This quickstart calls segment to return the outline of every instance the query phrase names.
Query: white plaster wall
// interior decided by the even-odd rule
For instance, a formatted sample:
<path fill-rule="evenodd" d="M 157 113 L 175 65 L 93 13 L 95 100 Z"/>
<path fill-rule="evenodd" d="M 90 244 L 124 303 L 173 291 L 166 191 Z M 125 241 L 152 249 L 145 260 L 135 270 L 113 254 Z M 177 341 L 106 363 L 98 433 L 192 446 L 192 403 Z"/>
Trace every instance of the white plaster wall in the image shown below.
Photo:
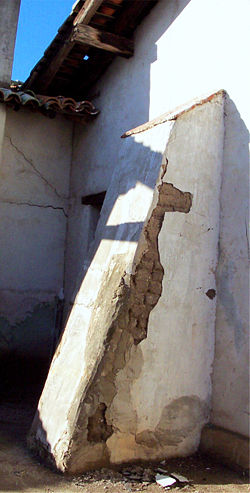
<path fill-rule="evenodd" d="M 249 39 L 249 26 L 250 4 L 248 0 L 240 0 L 236 2 L 232 0 L 192 0 L 188 3 L 162 0 L 157 10 L 153 11 L 151 21 L 158 20 L 158 29 L 163 32 L 167 17 L 187 3 L 186 7 L 174 21 L 168 30 L 160 36 L 156 42 L 158 49 L 158 61 L 151 66 L 150 119 L 184 101 L 204 92 L 223 88 L 227 91 L 237 106 L 248 128 L 250 127 L 250 114 L 249 107 L 246 103 L 249 98 L 249 92 L 250 70 L 247 62 Z M 163 63 L 165 67 L 165 77 L 162 77 Z M 166 94 L 163 102 L 161 95 Z"/>
<path fill-rule="evenodd" d="M 0 244 L 1 258 L 0 281 L 0 313 L 1 319 L 0 342 L 0 350 L 8 352 L 14 350 L 23 355 L 49 356 L 51 341 L 51 331 L 54 324 L 55 310 L 55 297 L 63 286 L 65 240 L 67 217 L 67 204 L 69 189 L 69 177 L 71 157 L 72 124 L 60 118 L 52 120 L 27 110 L 21 110 L 17 113 L 7 108 L 7 113 L 3 149 L 3 157 L 0 170 L 0 203 L 1 225 Z"/>
<path fill-rule="evenodd" d="M 249 154 L 248 149 L 249 133 L 234 103 L 227 98 L 225 105 L 225 138 L 223 175 L 221 195 L 221 210 L 219 246 L 219 259 L 217 273 L 218 292 L 216 326 L 216 347 L 213 377 L 213 392 L 212 415 L 211 419 L 214 424 L 245 435 L 249 437 L 249 283 Z"/>
<path fill-rule="evenodd" d="M 76 281 L 88 258 L 88 251 L 91 245 L 94 240 L 96 227 L 99 219 L 99 211 L 90 205 L 82 205 L 80 196 L 78 199 L 71 198 L 69 209 L 69 218 L 67 228 L 67 232 L 65 272 L 65 297 L 67 306 L 65 308 L 65 318 L 69 312 L 70 308 L 69 304 L 73 302 L 73 298 L 76 285 Z"/>
<path fill-rule="evenodd" d="M 0 105 L 0 163 L 1 165 L 3 146 L 3 142 L 5 129 L 6 115 L 6 108 L 4 105 Z"/>
<path fill-rule="evenodd" d="M 98 192 L 107 187 L 114 168 L 118 165 L 117 158 L 121 144 L 120 137 L 125 131 L 160 115 L 189 100 L 205 93 L 224 88 L 234 101 L 247 127 L 250 128 L 250 105 L 249 96 L 250 70 L 248 62 L 248 49 L 250 4 L 248 0 L 208 0 L 160 0 L 136 31 L 135 36 L 135 54 L 130 60 L 117 58 L 94 89 L 93 94 L 100 90 L 100 96 L 94 100 L 101 112 L 97 120 L 91 126 L 84 129 L 79 126 L 76 130 L 72 190 L 74 194 Z"/>
<path fill-rule="evenodd" d="M 72 171 L 71 191 L 76 202 L 85 194 L 98 192 L 108 188 L 114 170 L 120 165 L 118 157 L 123 144 L 119 137 L 123 132 L 131 128 L 174 108 L 192 98 L 224 87 L 236 105 L 246 127 L 250 128 L 250 111 L 249 90 L 250 78 L 248 58 L 250 4 L 248 0 L 241 0 L 237 3 L 233 0 L 167 0 L 161 0 L 137 29 L 135 36 L 135 55 L 129 60 L 117 58 L 92 92 L 100 91 L 100 96 L 94 101 L 101 110 L 100 117 L 87 128 L 76 127 L 74 145 L 74 155 Z M 237 351 L 226 322 L 221 325 L 222 317 L 218 314 L 217 332 L 221 326 L 221 335 L 217 337 L 217 345 L 215 365 L 215 373 L 219 383 L 214 395 L 214 406 L 218 400 L 218 408 L 215 412 L 215 423 L 246 433 L 245 418 L 245 397 L 239 400 L 239 394 L 243 397 L 247 374 L 246 355 Z M 245 309 L 241 308 L 243 301 L 241 297 L 243 274 L 245 270 L 245 260 L 237 266 L 237 280 L 230 282 L 230 292 L 237 302 L 235 323 L 245 326 Z M 245 132 L 239 126 L 236 139 L 246 141 Z M 245 332 L 242 328 L 243 338 L 241 342 L 242 349 L 248 344 Z M 230 251 L 230 256 L 238 255 L 236 248 Z M 226 392 L 224 385 L 225 375 L 228 375 Z M 236 409 L 238 399 L 243 405 Z M 231 358 L 234 353 L 232 366 L 228 363 Z M 225 353 L 221 358 L 222 343 Z M 229 195 L 234 193 L 232 183 Z M 222 227 L 225 232 L 224 220 L 222 217 Z M 237 166 L 241 166 L 240 161 L 237 156 Z M 222 214 L 227 209 L 222 205 Z M 238 208 L 243 214 L 243 205 Z M 232 241 L 228 236 L 223 241 Z M 237 382 L 244 382 L 239 385 L 237 391 Z"/>
<path fill-rule="evenodd" d="M 224 96 L 221 92 L 209 102 L 200 105 L 179 117 L 176 122 L 168 122 L 123 141 L 118 160 L 121 165 L 116 168 L 103 206 L 92 252 L 79 274 L 76 296 L 62 339 L 54 358 L 40 401 L 31 432 L 31 439 L 40 450 L 41 445 L 51 452 L 59 469 L 67 470 L 67 458 L 72 455 L 71 471 L 80 471 L 102 458 L 102 444 L 91 444 L 86 440 L 87 429 L 78 425 L 79 415 L 83 418 L 95 396 L 88 392 L 97 367 L 103 357 L 113 303 L 117 302 L 116 290 L 124 273 L 131 273 L 132 265 L 136 266 L 145 247 L 145 240 L 142 231 L 158 200 L 158 190 L 155 186 L 161 163 L 168 163 L 163 180 L 180 190 L 192 194 L 192 207 L 188 213 L 166 212 L 159 238 L 160 261 L 164 269 L 163 292 L 157 304 L 150 314 L 147 337 L 124 356 L 125 367 L 115 373 L 115 396 L 105 415 L 108 424 L 113 426 L 113 433 L 107 441 L 108 454 L 112 463 L 142 459 L 149 460 L 193 453 L 198 448 L 201 428 L 208 421 L 212 392 L 211 377 L 214 353 L 216 298 L 210 299 L 206 291 L 216 288 L 216 270 L 218 255 L 221 180 L 223 168 L 224 136 Z M 74 455 L 74 441 L 79 428 L 79 450 Z"/>
<path fill-rule="evenodd" d="M 64 456 L 71 442 L 80 405 L 96 367 L 102 356 L 106 332 L 109 326 L 106 320 L 114 302 L 114 294 L 125 271 L 130 273 L 140 234 L 152 202 L 154 188 L 162 161 L 162 157 L 173 123 L 169 122 L 135 138 L 125 141 L 119 157 L 120 166 L 116 168 L 101 213 L 91 254 L 86 256 L 76 278 L 74 300 L 60 345 L 54 357 L 46 383 L 38 405 L 38 420 L 34 420 L 34 429 L 35 439 L 42 442 L 52 452 L 59 468 L 66 467 Z M 102 281 L 106 287 L 102 304 L 96 305 L 96 299 L 102 287 Z M 99 318 L 98 330 L 93 330 L 95 315 Z M 108 278 L 115 272 L 117 279 Z M 136 154 L 137 160 L 132 159 Z"/>
<path fill-rule="evenodd" d="M 109 421 L 114 427 L 115 432 L 107 442 L 111 456 L 111 461 L 116 462 L 126 461 L 132 458 L 152 459 L 190 454 L 194 452 L 199 444 L 201 428 L 208 419 L 212 390 L 211 377 L 214 354 L 214 331 L 216 307 L 216 297 L 212 301 L 205 293 L 210 289 L 216 289 L 215 271 L 217 264 L 221 183 L 224 139 L 223 101 L 220 97 L 197 108 L 178 118 L 171 135 L 166 152 L 168 164 L 164 182 L 171 183 L 179 190 L 192 193 L 192 205 L 190 213 L 166 212 L 159 238 L 160 261 L 164 269 L 162 296 L 150 314 L 147 338 L 132 348 L 130 359 L 124 369 L 119 372 L 116 378 L 116 386 L 118 390 L 108 414 Z"/>

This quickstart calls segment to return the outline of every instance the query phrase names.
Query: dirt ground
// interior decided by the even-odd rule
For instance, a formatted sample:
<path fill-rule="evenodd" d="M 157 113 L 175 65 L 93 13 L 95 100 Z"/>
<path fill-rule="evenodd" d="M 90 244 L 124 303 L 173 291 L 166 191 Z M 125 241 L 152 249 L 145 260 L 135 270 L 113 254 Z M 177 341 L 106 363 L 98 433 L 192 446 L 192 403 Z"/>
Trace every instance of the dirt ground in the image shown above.
<path fill-rule="evenodd" d="M 26 435 L 31 423 L 40 390 L 32 381 L 25 386 L 20 386 L 20 381 L 15 381 L 12 387 L 8 384 L 1 392 L 0 413 L 0 492 L 59 493 L 124 493 L 137 491 L 143 493 L 160 493 L 164 491 L 190 493 L 241 493 L 250 491 L 247 475 L 237 473 L 199 454 L 185 459 L 171 460 L 159 464 L 135 465 L 125 466 L 113 471 L 107 469 L 96 472 L 87 473 L 76 477 L 66 477 L 49 469 L 42 464 L 37 457 L 32 456 L 26 446 Z M 190 480 L 188 484 L 177 483 L 168 490 L 156 484 L 155 476 L 159 467 L 165 470 L 170 474 L 176 472 Z"/>

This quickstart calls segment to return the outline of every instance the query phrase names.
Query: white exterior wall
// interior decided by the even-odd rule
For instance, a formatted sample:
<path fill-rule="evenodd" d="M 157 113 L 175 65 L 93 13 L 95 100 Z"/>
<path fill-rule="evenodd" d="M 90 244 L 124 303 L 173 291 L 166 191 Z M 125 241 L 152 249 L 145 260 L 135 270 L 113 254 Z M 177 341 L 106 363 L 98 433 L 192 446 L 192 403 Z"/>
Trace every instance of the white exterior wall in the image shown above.
<path fill-rule="evenodd" d="M 245 123 L 246 127 L 250 128 L 248 44 L 246 40 L 248 34 L 249 4 L 248 0 L 237 2 L 233 0 L 183 0 L 178 2 L 162 0 L 152 11 L 137 30 L 135 36 L 135 56 L 128 60 L 117 58 L 95 89 L 100 91 L 100 97 L 94 101 L 102 113 L 88 128 L 76 127 L 71 185 L 71 191 L 75 206 L 74 214 L 79 215 L 81 196 L 102 191 L 108 188 L 114 171 L 120 164 L 118 159 L 123 143 L 119 137 L 125 131 L 178 106 L 191 98 L 222 88 L 226 89 Z M 242 285 L 246 259 L 245 208 L 248 198 L 242 181 L 246 180 L 246 152 L 240 151 L 240 141 L 246 143 L 246 128 L 238 124 L 233 147 L 229 145 L 229 135 L 231 131 L 227 126 L 224 168 L 224 176 L 221 201 L 221 222 L 220 245 L 233 242 L 234 247 L 226 248 L 226 274 L 222 272 L 222 261 L 220 256 L 218 272 L 219 296 L 216 329 L 216 356 L 214 364 L 213 403 L 212 422 L 247 435 L 246 418 L 246 397 L 244 389 L 247 377 L 246 353 L 248 345 L 245 329 L 246 314 L 243 308 Z M 229 197 L 235 193 L 235 183 L 229 180 L 229 167 L 237 177 L 237 189 L 241 198 L 236 204 L 238 215 L 241 219 L 237 227 L 237 234 L 228 228 L 233 213 Z M 232 280 L 228 268 L 229 257 L 234 263 L 234 276 Z M 225 285 L 221 280 L 226 276 L 229 280 L 226 286 L 230 293 L 223 296 Z M 234 318 L 230 320 L 232 297 L 235 303 Z M 74 235 L 68 239 L 73 243 Z M 231 336 L 238 331 L 239 336 Z"/>
<path fill-rule="evenodd" d="M 0 353 L 7 353 L 14 350 L 18 354 L 31 357 L 48 357 L 50 353 L 55 319 L 55 299 L 63 285 L 65 240 L 67 217 L 67 204 L 69 189 L 69 177 L 71 157 L 72 124 L 60 118 L 52 120 L 31 111 L 22 109 L 18 113 L 8 108 L 7 113 L 1 166 L 0 201 L 1 230 L 0 241 L 1 259 L 0 282 Z"/>
<path fill-rule="evenodd" d="M 6 108 L 4 105 L 0 105 L 0 164 L 1 164 L 3 148 L 4 135 L 5 131 L 6 113 Z"/>
<path fill-rule="evenodd" d="M 78 290 L 60 345 L 55 354 L 51 367 L 38 407 L 38 420 L 34 422 L 37 442 L 41 441 L 43 445 L 48 444 L 57 464 L 61 469 L 65 466 L 63 457 L 71 442 L 78 408 L 96 365 L 102 356 L 103 350 L 103 345 L 108 327 L 105 317 L 107 310 L 113 309 L 113 296 L 125 271 L 131 272 L 132 265 L 142 227 L 149 211 L 153 196 L 153 189 L 158 176 L 164 150 L 173 124 L 168 123 L 150 132 L 152 149 L 147 144 L 147 136 L 142 135 L 145 146 L 140 145 L 141 136 L 137 139 L 139 146 L 131 140 L 126 143 L 125 152 L 120 157 L 122 163 L 128 165 L 125 175 L 122 167 L 116 170 L 102 211 L 95 242 L 93 246 L 94 258 L 83 278 L 83 268 L 79 271 L 76 279 Z M 140 168 L 136 170 L 133 161 L 128 159 L 135 151 L 141 164 Z M 92 329 L 93 324 L 92 319 L 96 314 L 101 320 L 97 331 Z M 99 291 L 104 291 L 102 304 L 97 303 Z M 96 452 L 95 448 L 91 453 L 91 461 Z M 96 461 L 101 451 L 97 450 Z M 57 426 L 53 426 L 56 418 Z M 74 463 L 78 459 L 73 456 Z M 142 160 L 146 157 L 145 164 Z M 135 202 L 139 207 L 134 207 Z M 71 371 L 66 370 L 70 367 Z"/>
<path fill-rule="evenodd" d="M 214 335 L 216 298 L 210 299 L 206 294 L 209 289 L 216 289 L 215 273 L 218 255 L 220 196 L 223 156 L 224 127 L 223 114 L 224 107 L 223 98 L 219 96 L 212 101 L 194 109 L 177 119 L 168 143 L 165 155 L 168 163 L 163 181 L 171 183 L 180 190 L 191 192 L 193 205 L 187 215 L 180 212 L 166 212 L 159 236 L 159 253 L 164 272 L 161 297 L 149 316 L 147 337 L 139 344 L 133 347 L 124 368 L 117 373 L 115 385 L 118 390 L 107 415 L 115 431 L 107 442 L 112 462 L 128 461 L 132 458 L 149 460 L 158 458 L 187 455 L 195 452 L 199 444 L 201 427 L 209 420 L 209 410 L 212 391 L 211 376 L 214 354 Z M 146 135 L 140 134 L 135 137 L 136 142 L 146 140 Z"/>
<path fill-rule="evenodd" d="M 179 0 L 160 0 L 135 33 L 135 54 L 130 60 L 117 58 L 112 64 L 93 92 L 100 91 L 100 96 L 94 102 L 102 112 L 95 123 L 85 129 L 79 126 L 76 131 L 75 146 L 75 168 L 73 172 L 73 194 L 98 191 L 108 186 L 113 170 L 118 164 L 117 157 L 121 144 L 120 137 L 125 131 L 162 114 L 191 99 L 222 88 L 226 90 L 236 105 L 247 127 L 250 128 L 249 92 L 250 74 L 247 38 L 249 31 L 248 21 L 250 13 L 250 4 L 248 0 L 241 0 L 237 3 L 233 0 Z"/>
<path fill-rule="evenodd" d="M 213 382 L 212 423 L 247 436 L 249 435 L 249 297 L 249 229 L 248 225 L 249 217 L 249 164 L 248 160 L 249 152 L 248 147 L 249 133 L 236 108 L 232 101 L 226 99 L 225 108 L 225 134 L 223 176 L 221 194 L 221 202 L 219 248 L 219 259 L 217 271 L 217 281 L 218 291 L 216 325 L 216 338 Z"/>
<path fill-rule="evenodd" d="M 176 122 L 167 122 L 123 142 L 118 159 L 119 165 L 115 171 L 103 206 L 87 271 L 79 270 L 77 281 L 78 291 L 62 338 L 53 360 L 40 400 L 29 438 L 30 447 L 45 451 L 60 470 L 75 473 L 104 463 L 109 460 L 112 464 L 140 459 L 149 460 L 193 453 L 198 447 L 201 428 L 207 422 L 211 397 L 211 375 L 214 352 L 214 335 L 216 300 L 208 297 L 207 290 L 216 289 L 215 278 L 219 230 L 220 192 L 223 157 L 224 131 L 224 96 L 220 93 L 207 102 L 180 116 Z M 157 229 L 157 219 L 153 219 L 156 242 L 149 246 L 147 229 L 155 211 L 163 199 L 160 189 L 161 184 L 173 185 L 178 192 L 190 194 L 190 209 L 183 210 L 176 204 L 176 209 L 166 208 L 162 228 Z M 140 288 L 141 265 L 144 253 L 148 250 L 153 265 L 154 248 L 158 251 L 161 265 L 163 269 L 162 292 L 153 308 L 147 280 Z M 89 436 L 89 425 L 99 403 L 106 406 L 105 421 L 113 429 L 110 437 L 93 440 Z M 139 329 L 132 326 L 130 315 L 132 309 L 127 306 L 128 291 L 131 293 L 131 307 L 141 293 L 146 300 L 134 310 L 137 323 L 149 305 L 148 335 L 136 344 Z M 124 312 L 119 320 L 119 303 L 124 304 Z M 133 275 L 137 289 L 132 295 Z M 157 263 L 151 273 L 156 274 Z"/>

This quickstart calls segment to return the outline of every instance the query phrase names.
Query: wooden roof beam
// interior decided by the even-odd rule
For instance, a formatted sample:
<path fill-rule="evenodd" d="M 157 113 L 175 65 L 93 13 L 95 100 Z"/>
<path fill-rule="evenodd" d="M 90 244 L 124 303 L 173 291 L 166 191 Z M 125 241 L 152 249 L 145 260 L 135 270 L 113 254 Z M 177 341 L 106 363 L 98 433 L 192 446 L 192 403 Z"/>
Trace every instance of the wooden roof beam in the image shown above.
<path fill-rule="evenodd" d="M 74 28 L 73 33 L 71 37 L 71 41 L 76 43 L 94 47 L 109 52 L 111 52 L 117 55 L 123 56 L 127 58 L 132 56 L 134 52 L 134 46 L 133 41 L 126 38 L 96 29 L 88 25 L 80 24 Z"/>
<path fill-rule="evenodd" d="M 79 24 L 88 24 L 88 23 L 94 15 L 103 2 L 103 0 L 85 0 L 84 4 L 81 8 L 74 20 L 73 25 L 76 26 Z"/>
<path fill-rule="evenodd" d="M 59 70 L 63 62 L 70 52 L 74 45 L 74 42 L 68 41 L 66 41 L 61 47 L 58 51 L 56 55 L 53 60 L 53 63 L 49 63 L 46 70 L 44 72 L 38 79 L 36 83 L 39 89 L 39 91 L 43 91 L 43 92 L 48 88 L 55 76 Z"/>

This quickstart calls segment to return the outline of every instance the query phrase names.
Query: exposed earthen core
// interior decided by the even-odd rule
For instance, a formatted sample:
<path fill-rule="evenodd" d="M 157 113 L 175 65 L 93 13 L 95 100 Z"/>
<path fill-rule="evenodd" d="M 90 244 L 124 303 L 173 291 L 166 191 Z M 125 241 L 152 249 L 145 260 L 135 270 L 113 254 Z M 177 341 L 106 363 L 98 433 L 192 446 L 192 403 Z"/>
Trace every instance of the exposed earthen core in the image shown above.
<path fill-rule="evenodd" d="M 169 183 L 161 183 L 158 187 L 159 195 L 157 204 L 145 228 L 144 233 L 147 243 L 147 249 L 140 261 L 132 278 L 131 285 L 131 293 L 130 297 L 131 307 L 129 311 L 130 315 L 130 325 L 136 345 L 147 336 L 147 327 L 149 315 L 151 311 L 157 303 L 162 293 L 162 282 L 164 270 L 160 261 L 158 242 L 158 238 L 163 222 L 165 212 L 181 212 L 188 213 L 191 207 L 192 199 L 190 192 L 182 192 Z"/>
<path fill-rule="evenodd" d="M 106 408 L 107 408 L 105 404 L 101 402 L 96 410 L 95 414 L 88 419 L 88 435 L 87 437 L 88 441 L 93 442 L 106 441 L 111 434 L 112 434 L 112 430 L 111 426 L 107 425 L 106 419 L 105 416 Z"/>

